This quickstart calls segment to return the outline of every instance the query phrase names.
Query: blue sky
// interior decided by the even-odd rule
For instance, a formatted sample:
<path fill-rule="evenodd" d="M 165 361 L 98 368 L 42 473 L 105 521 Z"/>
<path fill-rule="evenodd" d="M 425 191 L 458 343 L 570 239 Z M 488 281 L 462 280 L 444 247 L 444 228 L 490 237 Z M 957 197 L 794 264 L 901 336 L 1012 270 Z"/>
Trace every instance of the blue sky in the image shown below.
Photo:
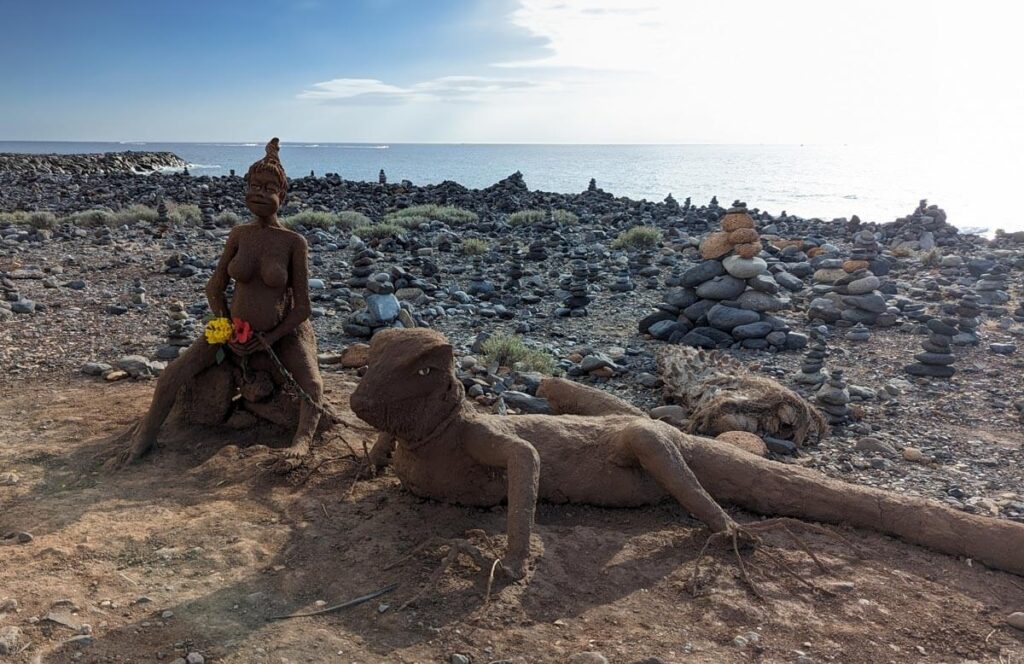
<path fill-rule="evenodd" d="M 1020 141 L 1024 97 L 1014 63 L 1024 62 L 1015 3 L 979 5 L 948 1 L 830 3 L 807 0 L 704 2 L 681 0 L 390 0 L 108 1 L 0 0 L 1 140 L 252 141 L 274 134 L 296 141 L 445 142 L 862 142 L 904 140 Z"/>

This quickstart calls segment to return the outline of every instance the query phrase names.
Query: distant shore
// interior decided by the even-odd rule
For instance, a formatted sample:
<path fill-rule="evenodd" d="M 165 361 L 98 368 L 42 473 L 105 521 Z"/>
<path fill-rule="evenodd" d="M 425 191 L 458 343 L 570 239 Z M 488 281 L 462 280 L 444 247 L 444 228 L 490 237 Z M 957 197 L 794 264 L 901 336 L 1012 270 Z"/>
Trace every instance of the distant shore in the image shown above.
<path fill-rule="evenodd" d="M 558 193 L 579 193 L 593 177 L 602 189 L 620 197 L 658 202 L 671 192 L 678 200 L 709 201 L 715 194 L 723 201 L 741 200 L 777 215 L 786 212 L 809 218 L 849 217 L 855 213 L 868 222 L 887 222 L 905 213 L 922 197 L 938 203 L 948 211 L 951 222 L 962 230 L 991 229 L 1024 230 L 1024 220 L 1005 217 L 993 192 L 1014 190 L 1005 174 L 983 166 L 993 162 L 987 159 L 952 160 L 942 147 L 909 150 L 899 146 L 700 145 L 569 145 L 354 143 L 300 143 L 283 140 L 281 159 L 290 177 L 336 173 L 347 181 L 375 182 L 382 168 L 393 183 L 406 179 L 418 185 L 440 184 L 444 180 L 456 181 L 470 189 L 485 189 L 514 171 L 521 171 L 529 188 Z M 182 159 L 193 176 L 227 176 L 233 170 L 240 175 L 263 154 L 263 142 L 156 143 L 0 141 L 0 153 L 70 154 L 134 151 L 171 152 Z"/>
<path fill-rule="evenodd" d="M 18 175 L 80 175 L 122 173 L 147 173 L 163 169 L 181 169 L 186 167 L 187 162 L 172 152 L 123 151 L 117 152 L 78 154 L 56 154 L 0 153 L 0 173 L 12 173 Z"/>

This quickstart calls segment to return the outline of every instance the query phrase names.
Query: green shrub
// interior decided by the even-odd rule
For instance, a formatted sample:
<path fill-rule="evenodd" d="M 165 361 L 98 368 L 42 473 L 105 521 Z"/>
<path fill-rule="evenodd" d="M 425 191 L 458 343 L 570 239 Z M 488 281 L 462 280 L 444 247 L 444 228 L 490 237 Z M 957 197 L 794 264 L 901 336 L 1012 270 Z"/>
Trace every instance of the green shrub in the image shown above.
<path fill-rule="evenodd" d="M 410 230 L 418 229 L 422 225 L 431 221 L 430 217 L 422 216 L 403 216 L 394 218 L 387 223 L 393 223 Z"/>
<path fill-rule="evenodd" d="M 934 247 L 927 251 L 919 252 L 918 257 L 922 264 L 930 267 L 939 265 L 943 257 L 941 249 L 937 247 Z"/>
<path fill-rule="evenodd" d="M 20 211 L 0 212 L 0 223 L 14 224 L 23 223 L 27 220 L 27 213 L 19 210 Z"/>
<path fill-rule="evenodd" d="M 401 236 L 403 229 L 395 223 L 380 223 L 362 226 L 352 229 L 352 233 L 365 240 L 374 239 L 381 239 Z"/>
<path fill-rule="evenodd" d="M 139 204 L 135 204 L 131 206 L 113 213 L 110 223 L 117 226 L 126 225 L 131 225 L 140 221 L 145 221 L 151 223 L 157 221 L 158 215 L 156 210 L 145 205 Z"/>
<path fill-rule="evenodd" d="M 518 211 L 509 215 L 508 219 L 508 223 L 513 226 L 523 226 L 543 221 L 546 215 L 544 211 L 534 209 L 532 210 L 526 210 Z"/>
<path fill-rule="evenodd" d="M 555 366 L 555 360 L 551 355 L 543 351 L 528 347 L 519 336 L 504 334 L 498 334 L 487 339 L 482 346 L 484 360 L 488 364 L 498 363 L 497 365 L 549 374 L 553 373 Z"/>
<path fill-rule="evenodd" d="M 245 223 L 245 218 L 232 211 L 225 211 L 218 214 L 214 219 L 215 224 L 219 226 L 232 227 Z"/>
<path fill-rule="evenodd" d="M 281 224 L 287 228 L 293 228 L 298 225 L 309 228 L 331 229 L 336 223 L 337 217 L 334 213 L 325 211 L 304 210 L 292 215 L 284 217 L 280 220 Z"/>
<path fill-rule="evenodd" d="M 612 243 L 612 247 L 616 249 L 651 249 L 656 247 L 662 238 L 661 231 L 656 228 L 647 226 L 635 226 L 621 233 Z"/>
<path fill-rule="evenodd" d="M 168 204 L 168 217 L 173 224 L 197 224 L 202 222 L 202 212 L 198 205 L 194 204 L 180 204 L 172 202 Z"/>
<path fill-rule="evenodd" d="M 555 223 L 562 225 L 576 225 L 579 221 L 577 215 L 570 211 L 558 209 L 552 211 L 552 218 Z"/>
<path fill-rule="evenodd" d="M 486 254 L 490 248 L 488 244 L 484 241 L 476 238 L 472 238 L 462 241 L 462 253 L 470 256 L 474 256 Z"/>
<path fill-rule="evenodd" d="M 367 216 L 359 212 L 352 210 L 347 210 L 337 213 L 335 222 L 336 226 L 349 230 L 361 226 L 372 225 L 372 220 Z"/>
<path fill-rule="evenodd" d="M 392 212 L 385 216 L 385 222 L 404 225 L 415 224 L 406 227 L 416 228 L 426 220 L 436 220 L 451 225 L 457 225 L 465 223 L 471 223 L 477 221 L 478 217 L 475 213 L 459 208 L 448 206 L 440 206 L 431 204 L 413 206 Z M 417 218 L 417 222 L 409 221 L 403 221 Z"/>
<path fill-rule="evenodd" d="M 31 212 L 19 210 L 20 211 L 4 212 L 0 213 L 0 223 L 26 224 L 37 229 L 53 229 L 57 224 L 57 219 L 53 213 L 46 211 L 33 211 Z"/>
<path fill-rule="evenodd" d="M 65 217 L 63 221 L 82 227 L 93 227 L 114 225 L 115 221 L 114 214 L 107 210 L 96 209 L 84 211 L 76 212 Z"/>

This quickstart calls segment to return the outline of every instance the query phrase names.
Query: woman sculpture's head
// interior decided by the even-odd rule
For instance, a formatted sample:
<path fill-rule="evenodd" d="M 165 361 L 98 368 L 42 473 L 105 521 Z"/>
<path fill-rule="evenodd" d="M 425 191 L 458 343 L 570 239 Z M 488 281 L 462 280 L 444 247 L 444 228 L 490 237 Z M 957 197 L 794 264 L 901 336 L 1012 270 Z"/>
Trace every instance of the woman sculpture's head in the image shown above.
<path fill-rule="evenodd" d="M 266 156 L 251 165 L 245 177 L 248 185 L 246 196 L 246 205 L 253 214 L 260 218 L 268 218 L 274 215 L 285 200 L 288 185 L 286 175 L 279 159 L 279 139 L 275 137 L 266 145 Z"/>

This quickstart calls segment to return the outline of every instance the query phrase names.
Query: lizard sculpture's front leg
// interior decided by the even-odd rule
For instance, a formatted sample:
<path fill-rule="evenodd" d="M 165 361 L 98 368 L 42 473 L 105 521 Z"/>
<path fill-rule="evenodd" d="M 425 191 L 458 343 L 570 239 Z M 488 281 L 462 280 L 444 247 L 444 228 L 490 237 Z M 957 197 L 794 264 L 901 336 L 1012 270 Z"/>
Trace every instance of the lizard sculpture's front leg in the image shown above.
<path fill-rule="evenodd" d="M 494 431 L 482 424 L 475 424 L 471 430 L 465 432 L 464 445 L 467 452 L 478 462 L 484 465 L 505 468 L 507 473 L 508 493 L 507 542 L 506 554 L 501 561 L 501 566 L 510 577 L 519 579 L 525 576 L 535 510 L 538 496 L 540 469 L 540 458 L 535 448 L 528 442 L 516 436 Z"/>
<path fill-rule="evenodd" d="M 389 465 L 398 440 L 391 434 L 384 432 L 380 432 L 369 452 L 369 462 L 373 470 L 379 471 Z"/>

